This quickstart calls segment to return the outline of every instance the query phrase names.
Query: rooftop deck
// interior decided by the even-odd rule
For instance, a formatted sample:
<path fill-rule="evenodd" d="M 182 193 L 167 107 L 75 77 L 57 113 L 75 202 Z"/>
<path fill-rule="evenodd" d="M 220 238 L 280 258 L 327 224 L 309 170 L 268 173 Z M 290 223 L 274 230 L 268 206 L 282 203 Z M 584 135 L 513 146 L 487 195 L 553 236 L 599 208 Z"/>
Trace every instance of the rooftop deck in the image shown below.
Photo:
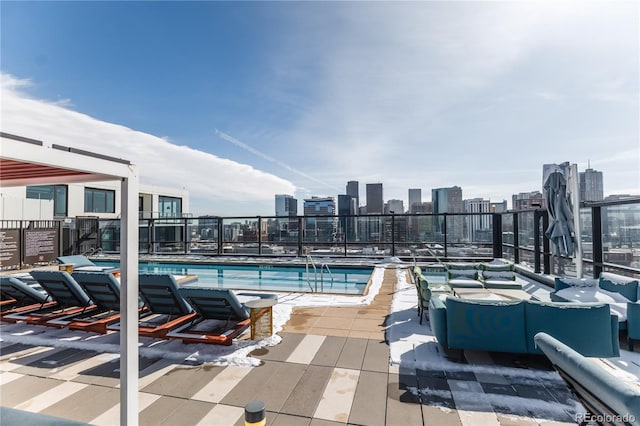
<path fill-rule="evenodd" d="M 574 424 L 577 416 L 587 413 L 543 356 L 526 356 L 469 351 L 440 352 L 437 345 L 428 346 L 438 353 L 424 354 L 424 347 L 404 352 L 400 363 L 390 362 L 389 328 L 400 324 L 391 322 L 391 307 L 403 270 L 387 268 L 379 292 L 368 306 L 295 308 L 280 334 L 282 342 L 255 350 L 250 355 L 260 360 L 260 366 L 231 365 L 221 366 L 187 360 L 182 362 L 147 351 L 140 357 L 140 425 L 242 425 L 245 403 L 261 399 L 267 407 L 267 425 L 315 425 L 348 424 L 362 425 L 479 424 Z M 42 345 L 2 342 L 0 361 L 0 393 L 2 406 L 99 425 L 113 425 L 119 422 L 119 366 L 117 354 L 73 348 L 69 345 L 48 346 L 46 336 L 61 336 L 62 330 L 43 328 Z M 2 334 L 13 332 L 17 326 L 2 324 Z M 424 356 L 434 360 L 433 364 L 412 362 Z"/>

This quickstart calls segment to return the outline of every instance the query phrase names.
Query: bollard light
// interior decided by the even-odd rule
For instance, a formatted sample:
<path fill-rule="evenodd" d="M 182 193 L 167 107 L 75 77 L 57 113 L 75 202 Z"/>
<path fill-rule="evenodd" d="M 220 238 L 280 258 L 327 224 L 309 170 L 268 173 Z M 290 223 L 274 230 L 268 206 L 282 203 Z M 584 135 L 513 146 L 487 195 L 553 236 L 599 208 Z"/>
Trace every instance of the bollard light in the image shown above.
<path fill-rule="evenodd" d="M 245 426 L 264 426 L 266 423 L 266 412 L 264 403 L 261 401 L 252 401 L 245 405 Z"/>

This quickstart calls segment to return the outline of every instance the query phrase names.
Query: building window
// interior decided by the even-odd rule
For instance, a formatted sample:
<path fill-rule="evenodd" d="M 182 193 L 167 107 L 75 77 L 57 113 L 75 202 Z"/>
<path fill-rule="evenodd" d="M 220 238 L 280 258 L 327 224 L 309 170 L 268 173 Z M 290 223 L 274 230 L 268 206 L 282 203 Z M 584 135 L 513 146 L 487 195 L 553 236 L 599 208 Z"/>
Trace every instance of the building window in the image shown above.
<path fill-rule="evenodd" d="M 159 217 L 181 217 L 182 211 L 182 202 L 181 198 L 163 196 L 159 196 Z"/>
<path fill-rule="evenodd" d="M 40 186 L 26 186 L 26 198 L 30 199 L 53 200 L 54 208 L 54 217 L 67 217 L 68 193 L 67 185 L 42 185 Z"/>
<path fill-rule="evenodd" d="M 90 213 L 90 212 L 97 213 L 115 213 L 115 191 L 92 188 L 85 188 L 85 212 Z"/>

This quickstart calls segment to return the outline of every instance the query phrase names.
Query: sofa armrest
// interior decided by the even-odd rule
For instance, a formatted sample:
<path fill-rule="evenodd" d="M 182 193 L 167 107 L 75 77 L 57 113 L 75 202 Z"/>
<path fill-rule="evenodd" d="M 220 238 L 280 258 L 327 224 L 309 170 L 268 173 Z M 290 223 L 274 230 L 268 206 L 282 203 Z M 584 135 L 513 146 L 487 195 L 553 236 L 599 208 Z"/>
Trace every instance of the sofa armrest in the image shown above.
<path fill-rule="evenodd" d="M 634 419 L 640 419 L 640 389 L 633 387 L 617 378 L 563 343 L 545 333 L 539 333 L 535 335 L 535 343 L 544 353 L 559 371 L 563 377 L 577 392 L 583 400 L 589 401 L 592 408 L 600 412 L 595 414 L 608 414 L 612 412 L 621 418 Z"/>
<path fill-rule="evenodd" d="M 444 347 L 448 347 L 447 332 L 446 303 L 438 296 L 431 298 L 429 302 L 429 308 L 428 310 L 430 326 L 434 335 L 440 344 Z"/>
<path fill-rule="evenodd" d="M 628 337 L 632 339 L 640 339 L 640 302 L 633 303 L 629 302 L 627 305 L 627 329 Z"/>

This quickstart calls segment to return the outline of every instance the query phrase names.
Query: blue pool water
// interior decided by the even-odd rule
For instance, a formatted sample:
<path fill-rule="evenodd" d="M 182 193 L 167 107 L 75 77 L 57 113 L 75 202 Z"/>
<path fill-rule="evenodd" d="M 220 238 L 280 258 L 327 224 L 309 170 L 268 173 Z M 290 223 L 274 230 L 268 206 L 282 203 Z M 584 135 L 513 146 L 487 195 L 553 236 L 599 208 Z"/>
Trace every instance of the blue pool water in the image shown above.
<path fill-rule="evenodd" d="M 310 292 L 309 283 L 315 290 L 316 284 L 316 276 L 311 266 L 307 283 L 306 266 L 287 266 L 264 264 L 231 265 L 227 264 L 201 264 L 150 262 L 139 262 L 139 273 L 165 273 L 177 275 L 198 275 L 198 281 L 190 285 L 221 288 L 291 292 Z M 325 268 L 322 273 L 317 268 L 317 290 L 327 293 L 356 294 L 363 294 L 365 288 L 373 271 L 373 267 L 355 267 L 329 266 L 331 274 Z M 106 262 L 100 261 L 94 263 L 104 266 L 119 266 L 118 262 Z"/>

